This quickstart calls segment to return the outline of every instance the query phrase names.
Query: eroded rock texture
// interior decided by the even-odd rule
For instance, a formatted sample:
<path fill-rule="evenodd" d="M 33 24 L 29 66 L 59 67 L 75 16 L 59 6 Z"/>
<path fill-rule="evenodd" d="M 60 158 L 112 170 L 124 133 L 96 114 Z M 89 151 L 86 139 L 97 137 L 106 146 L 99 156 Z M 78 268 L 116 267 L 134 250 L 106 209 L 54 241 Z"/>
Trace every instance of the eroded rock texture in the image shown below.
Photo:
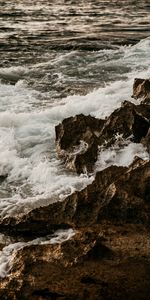
<path fill-rule="evenodd" d="M 134 80 L 133 91 L 133 96 L 135 99 L 142 98 L 143 98 L 143 99 L 145 103 L 150 101 L 150 79 L 143 79 L 137 78 Z"/>
<path fill-rule="evenodd" d="M 86 172 L 86 171 L 90 172 L 93 170 L 93 166 L 97 159 L 98 145 L 98 135 L 101 130 L 104 123 L 104 120 L 99 120 L 91 116 L 85 116 L 81 114 L 74 117 L 67 118 L 60 124 L 55 128 L 56 132 L 56 141 L 57 147 L 56 145 L 57 151 L 59 156 L 64 158 L 66 160 L 66 164 L 69 169 L 77 172 L 78 173 Z"/>
<path fill-rule="evenodd" d="M 59 245 L 41 245 L 37 246 L 33 245 L 20 250 L 15 254 L 13 267 L 9 276 L 1 281 L 0 288 L 0 295 L 1 299 L 58 299 L 83 299 L 116 299 L 120 300 L 120 298 L 132 300 L 137 299 L 141 300 L 148 299 L 150 290 L 149 280 L 150 282 L 150 235 L 146 233 L 139 228 L 135 227 L 110 227 L 106 227 L 95 227 L 77 232 L 74 238 Z"/>
<path fill-rule="evenodd" d="M 24 215 L 12 216 L 0 220 L 1 231 L 17 238 L 17 242 L 21 239 L 27 240 L 33 237 L 48 235 L 57 229 L 73 228 L 76 234 L 70 239 L 60 243 L 27 243 L 19 250 L 13 253 L 11 259 L 11 268 L 9 274 L 4 278 L 0 280 L 0 299 L 21 300 L 19 299 L 34 300 L 48 299 L 53 300 L 121 300 L 148 300 L 150 293 L 150 160 L 145 161 L 136 157 L 131 165 L 127 167 L 112 166 L 97 172 L 92 183 L 80 191 L 76 191 L 63 200 L 41 207 L 36 208 Z M 91 116 L 80 115 L 66 119 L 56 127 L 56 143 L 58 155 L 66 161 L 66 166 L 77 173 L 88 172 L 93 172 L 98 153 L 100 147 L 109 147 L 118 142 L 118 137 L 137 143 L 142 142 L 150 154 L 150 131 L 149 127 L 150 117 L 150 106 L 146 103 L 135 105 L 126 101 L 105 120 L 98 120 Z M 146 80 L 137 79 L 134 84 L 134 97 L 144 97 L 147 101 L 149 93 Z M 1 250 L 8 240 L 1 242 Z"/>
<path fill-rule="evenodd" d="M 128 223 L 149 225 L 150 217 L 149 211 L 150 207 L 149 191 L 150 181 L 150 162 L 137 159 L 129 168 L 123 167 L 111 166 L 104 170 L 97 173 L 95 179 L 92 184 L 89 185 L 81 191 L 77 191 L 70 195 L 65 200 L 50 204 L 47 206 L 41 207 L 34 209 L 26 215 L 15 218 L 9 217 L 1 220 L 1 230 L 11 232 L 29 233 L 38 234 L 47 233 L 54 229 L 71 227 L 78 228 L 88 226 L 95 224 L 102 224 L 110 221 L 114 224 L 124 224 Z"/>
<path fill-rule="evenodd" d="M 148 131 L 149 127 L 150 114 L 150 110 L 148 105 L 141 105 L 137 106 L 125 100 L 120 108 L 115 110 L 109 117 L 104 120 L 99 120 L 95 118 L 90 116 L 78 115 L 77 116 L 65 119 L 62 123 L 56 126 L 56 142 L 57 152 L 59 156 L 64 159 L 68 168 L 79 173 L 92 172 L 95 163 L 97 159 L 99 146 L 103 146 L 108 147 L 116 143 L 119 136 L 123 139 L 130 137 L 133 141 L 139 143 L 143 137 L 145 137 Z"/>

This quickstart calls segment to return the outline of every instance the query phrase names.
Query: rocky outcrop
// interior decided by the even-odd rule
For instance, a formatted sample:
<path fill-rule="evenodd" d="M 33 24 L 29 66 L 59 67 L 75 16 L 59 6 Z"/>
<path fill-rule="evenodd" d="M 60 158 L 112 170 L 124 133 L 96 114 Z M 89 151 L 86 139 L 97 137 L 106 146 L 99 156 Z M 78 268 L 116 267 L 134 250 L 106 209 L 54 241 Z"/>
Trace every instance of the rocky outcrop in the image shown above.
<path fill-rule="evenodd" d="M 115 110 L 106 120 L 99 120 L 95 118 L 90 116 L 78 115 L 77 116 L 65 119 L 62 123 L 56 126 L 56 146 L 58 155 L 65 160 L 67 167 L 71 170 L 75 171 L 80 174 L 81 173 L 90 173 L 93 171 L 94 163 L 96 162 L 98 154 L 98 148 L 103 145 L 107 148 L 117 142 L 119 136 L 123 139 L 131 137 L 132 141 L 139 143 L 143 137 L 145 137 L 149 128 L 150 110 L 148 106 L 148 113 L 147 110 L 147 105 L 142 105 L 142 114 L 140 111 L 140 105 L 137 107 L 133 104 L 125 100 L 120 108 Z"/>
<path fill-rule="evenodd" d="M 56 300 L 60 299 L 67 300 L 80 299 L 78 300 L 89 299 L 94 300 L 99 299 L 104 300 L 108 299 L 113 300 L 127 299 L 132 300 L 137 299 L 139 300 L 148 299 L 150 290 L 150 271 L 150 235 L 145 232 L 141 229 L 135 226 L 117 227 L 113 226 L 109 227 L 93 227 L 77 231 L 75 236 L 71 239 L 60 244 L 31 245 L 24 248 L 15 253 L 13 259 L 13 263 L 10 275 L 3 279 L 0 284 L 0 299 L 4 300 L 8 299 L 12 300 L 23 299 L 25 300 L 30 299 L 36 300 L 45 299 Z"/>
<path fill-rule="evenodd" d="M 146 147 L 149 154 L 150 156 L 150 128 L 146 136 L 146 137 L 141 140 L 142 144 Z"/>
<path fill-rule="evenodd" d="M 59 157 L 64 158 L 66 162 L 66 166 L 71 170 L 75 171 L 78 173 L 87 172 L 92 172 L 93 166 L 97 159 L 98 145 L 98 135 L 101 130 L 104 123 L 104 120 L 99 120 L 91 116 L 85 116 L 81 114 L 74 117 L 72 117 L 62 120 L 64 121 L 55 128 L 56 134 L 56 147 Z"/>
<path fill-rule="evenodd" d="M 149 102 L 150 100 L 150 79 L 143 79 L 137 78 L 134 80 L 133 91 L 133 98 L 137 99 L 142 98 L 145 103 Z"/>
<path fill-rule="evenodd" d="M 149 195 L 150 173 L 150 162 L 137 159 L 128 168 L 124 167 L 111 166 L 104 170 L 97 173 L 95 179 L 92 184 L 89 185 L 81 191 L 77 191 L 70 195 L 63 201 L 56 202 L 33 210 L 26 215 L 15 218 L 11 217 L 6 218 L 1 221 L 1 230 L 8 231 L 9 233 L 16 232 L 30 234 L 45 234 L 57 228 L 66 228 L 70 226 L 77 228 L 89 226 L 96 224 L 102 224 L 110 221 L 114 224 L 124 224 L 128 223 L 148 225 L 150 221 L 150 203 Z"/>
<path fill-rule="evenodd" d="M 6 277 L 0 280 L 0 299 L 4 300 L 8 299 L 13 300 L 26 299 L 75 300 L 118 300 L 122 299 L 135 300 L 149 300 L 150 288 L 150 235 L 149 231 L 150 221 L 150 160 L 145 161 L 136 157 L 131 165 L 127 167 L 111 166 L 96 173 L 93 182 L 80 191 L 76 191 L 61 201 L 51 203 L 46 206 L 36 208 L 24 215 L 10 216 L 0 220 L 1 231 L 10 235 L 1 237 L 0 245 L 1 250 L 10 242 L 23 241 L 17 251 L 12 252 L 11 261 L 9 273 Z M 125 101 L 120 108 L 116 109 L 106 120 L 99 120 L 91 116 L 80 115 L 66 119 L 56 127 L 56 144 L 58 156 L 65 161 L 68 168 L 78 173 L 87 172 L 93 172 L 99 149 L 114 145 L 120 141 L 127 139 L 144 145 L 150 153 L 150 131 L 149 127 L 150 117 L 150 105 L 143 103 L 138 105 Z M 65 241 L 50 243 L 50 236 L 56 229 L 66 229 L 71 227 L 76 234 Z M 134 86 L 134 98 L 143 97 L 147 101 L 149 96 L 146 80 L 136 79 Z M 42 237 L 42 239 L 32 241 L 32 237 Z M 6 257 L 10 255 L 6 247 L 5 251 Z M 4 265 L 7 261 L 4 256 Z"/>
<path fill-rule="evenodd" d="M 143 115 L 139 113 L 140 109 L 139 107 L 137 111 L 135 104 L 134 106 L 134 104 L 127 101 L 124 101 L 121 107 L 115 110 L 107 119 L 100 134 L 99 141 L 99 145 L 105 144 L 106 146 L 110 146 L 116 142 L 118 136 L 121 135 L 123 139 L 128 138 L 132 135 L 134 137 L 132 137 L 135 142 L 140 142 L 141 138 L 146 135 L 149 128 L 149 120 L 146 119 Z"/>

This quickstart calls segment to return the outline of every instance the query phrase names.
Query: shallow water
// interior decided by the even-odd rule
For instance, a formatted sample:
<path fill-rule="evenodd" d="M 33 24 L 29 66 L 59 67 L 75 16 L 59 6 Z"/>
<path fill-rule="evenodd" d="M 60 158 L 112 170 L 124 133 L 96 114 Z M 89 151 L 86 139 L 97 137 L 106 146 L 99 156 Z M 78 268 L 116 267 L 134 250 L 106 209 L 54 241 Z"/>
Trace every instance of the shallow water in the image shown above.
<path fill-rule="evenodd" d="M 85 174 L 80 176 L 67 172 L 64 165 L 57 157 L 55 150 L 55 126 L 66 117 L 80 113 L 89 114 L 101 118 L 105 118 L 126 99 L 132 101 L 132 85 L 135 77 L 150 77 L 149 61 L 150 55 L 150 25 L 149 16 L 150 8 L 149 1 L 120 1 L 80 1 L 80 5 L 77 1 L 32 1 L 32 5 L 27 1 L 7 1 L 0 2 L 0 53 L 1 57 L 0 66 L 0 176 L 8 176 L 5 180 L 1 181 L 0 190 L 0 209 L 1 217 L 14 214 L 24 213 L 35 207 L 54 201 L 61 200 L 76 189 L 80 190 L 94 179 L 94 174 L 90 177 Z M 129 164 L 136 154 L 145 159 L 148 155 L 141 145 L 124 145 L 124 150 L 112 149 L 100 155 L 97 168 L 100 169 L 113 163 L 121 165 Z"/>

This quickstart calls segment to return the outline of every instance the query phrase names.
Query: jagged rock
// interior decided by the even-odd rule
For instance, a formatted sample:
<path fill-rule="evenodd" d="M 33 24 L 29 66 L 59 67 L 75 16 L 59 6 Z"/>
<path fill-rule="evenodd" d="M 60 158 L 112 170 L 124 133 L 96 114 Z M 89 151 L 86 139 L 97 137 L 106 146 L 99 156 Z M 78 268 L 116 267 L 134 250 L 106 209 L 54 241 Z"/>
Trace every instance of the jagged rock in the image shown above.
<path fill-rule="evenodd" d="M 86 171 L 90 172 L 93 170 L 93 166 L 97 159 L 98 145 L 97 140 L 97 136 L 101 130 L 102 126 L 103 126 L 104 122 L 103 120 L 99 120 L 91 116 L 85 116 L 81 114 L 74 117 L 69 117 L 71 118 L 64 119 L 62 123 L 55 127 L 56 135 L 56 147 L 58 155 L 66 160 L 66 164 L 68 168 L 77 172 L 78 173 L 86 172 Z"/>
<path fill-rule="evenodd" d="M 0 175 L 0 185 L 7 177 L 7 175 Z"/>
<path fill-rule="evenodd" d="M 150 156 L 150 128 L 146 136 L 146 137 L 141 140 L 142 144 L 146 147 L 149 154 Z"/>
<path fill-rule="evenodd" d="M 139 104 L 141 105 L 136 105 L 136 111 L 140 114 L 150 122 L 150 105 L 143 103 Z"/>
<path fill-rule="evenodd" d="M 75 171 L 80 174 L 80 173 L 91 172 L 93 171 L 94 163 L 96 162 L 98 153 L 98 147 L 104 145 L 108 147 L 116 142 L 117 139 L 121 134 L 122 138 L 127 138 L 133 135 L 133 140 L 136 142 L 140 142 L 142 138 L 146 136 L 149 128 L 149 120 L 144 116 L 149 114 L 147 113 L 146 107 L 142 106 L 143 111 L 144 115 L 140 114 L 140 106 L 137 110 L 135 105 L 127 101 L 125 101 L 120 108 L 115 110 L 106 120 L 99 120 L 90 116 L 78 115 L 77 116 L 65 119 L 62 123 L 56 126 L 56 136 L 57 152 L 59 156 L 64 158 L 66 162 L 66 166 L 70 169 Z"/>
<path fill-rule="evenodd" d="M 149 127 L 149 122 L 144 116 L 139 113 L 140 109 L 141 108 L 136 109 L 136 105 L 127 101 L 124 101 L 121 106 L 121 107 L 115 110 L 107 119 L 100 134 L 99 140 L 99 144 L 104 144 L 105 142 L 106 146 L 108 146 L 112 145 L 116 140 L 118 135 L 121 135 L 124 139 L 129 137 L 132 135 L 135 142 L 140 142 L 141 138 L 147 134 Z"/>
<path fill-rule="evenodd" d="M 135 78 L 133 86 L 133 98 L 137 99 L 142 98 L 143 98 L 143 99 L 145 103 L 150 101 L 150 79 L 145 79 Z"/>
<path fill-rule="evenodd" d="M 150 221 L 150 202 L 149 195 L 150 173 L 150 162 L 138 159 L 129 167 L 122 167 L 112 166 L 104 170 L 97 173 L 95 179 L 92 184 L 89 185 L 81 191 L 77 191 L 67 197 L 63 201 L 50 204 L 48 206 L 40 207 L 31 211 L 26 215 L 15 218 L 16 217 L 9 217 L 1 220 L 1 230 L 5 231 L 23 233 L 29 234 L 34 233 L 45 234 L 51 232 L 49 231 L 61 227 L 71 226 L 76 228 L 90 226 L 97 223 L 109 222 L 110 221 L 115 224 L 136 223 L 143 224 L 145 227 Z"/>
<path fill-rule="evenodd" d="M 10 274 L 0 281 L 0 299 L 4 300 L 31 299 L 35 300 L 48 299 L 52 300 L 56 299 L 71 300 L 75 299 L 84 300 L 118 300 L 122 299 L 137 300 L 149 299 L 150 289 L 150 236 L 149 232 L 150 216 L 150 162 L 138 158 L 128 167 L 112 166 L 96 173 L 94 181 L 81 191 L 77 191 L 60 201 L 34 209 L 25 215 L 11 216 L 0 220 L 1 231 L 9 233 L 20 237 L 24 236 L 26 240 L 34 236 L 49 234 L 57 229 L 73 227 L 76 231 L 75 236 L 61 244 L 37 244 L 31 243 L 14 253 L 11 261 L 12 267 Z M 80 115 L 66 119 L 56 127 L 56 137 L 57 149 L 59 156 L 64 158 L 70 169 L 75 170 L 79 173 L 87 171 L 91 172 L 97 157 L 98 147 L 102 145 L 109 146 L 115 143 L 119 134 L 124 138 L 131 138 L 136 142 L 141 142 L 149 148 L 150 135 L 149 131 L 150 111 L 149 105 L 145 104 L 135 105 L 125 101 L 120 108 L 116 110 L 105 120 L 99 120 L 89 116 Z M 1 249 L 5 244 L 2 239 L 0 245 Z"/>
<path fill-rule="evenodd" d="M 13 238 L 6 235 L 0 233 L 0 251 L 7 245 L 11 243 L 15 242 L 15 240 Z"/>
<path fill-rule="evenodd" d="M 46 234 L 53 230 L 60 228 L 66 228 L 71 226 L 75 227 L 79 227 L 88 226 L 96 222 L 100 208 L 106 205 L 104 197 L 104 193 L 108 186 L 124 172 L 127 168 L 121 167 L 112 166 L 102 171 L 97 173 L 96 177 L 93 183 L 89 185 L 84 189 L 80 191 L 77 191 L 67 197 L 62 201 L 55 202 L 45 206 L 34 209 L 27 214 L 22 216 L 14 217 L 8 217 L 0 220 L 1 231 L 16 232 L 30 234 Z"/>
<path fill-rule="evenodd" d="M 0 281 L 0 300 L 17 300 L 21 299 L 26 300 L 30 299 L 33 300 L 48 299 L 52 300 L 56 299 L 69 300 L 83 299 L 96 300 L 117 300 L 124 299 L 135 300 L 133 299 L 141 300 L 149 298 L 150 288 L 149 281 L 150 283 L 150 235 L 136 226 L 132 227 L 113 227 L 101 228 L 97 227 L 77 232 L 73 238 L 60 244 L 31 245 L 19 250 L 13 257 L 11 273 L 5 278 Z"/>
<path fill-rule="evenodd" d="M 110 192 L 109 193 L 110 196 L 108 205 L 100 212 L 99 216 L 99 220 L 104 219 L 104 220 L 108 219 L 110 221 L 117 223 L 141 223 L 148 227 L 150 220 L 150 194 L 149 190 L 150 182 L 150 161 L 144 161 L 146 162 L 140 160 L 140 165 L 136 166 L 136 164 L 139 160 L 133 163 L 131 167 L 129 167 L 128 171 L 121 175 L 119 179 L 117 180 L 111 185 L 109 187 Z"/>

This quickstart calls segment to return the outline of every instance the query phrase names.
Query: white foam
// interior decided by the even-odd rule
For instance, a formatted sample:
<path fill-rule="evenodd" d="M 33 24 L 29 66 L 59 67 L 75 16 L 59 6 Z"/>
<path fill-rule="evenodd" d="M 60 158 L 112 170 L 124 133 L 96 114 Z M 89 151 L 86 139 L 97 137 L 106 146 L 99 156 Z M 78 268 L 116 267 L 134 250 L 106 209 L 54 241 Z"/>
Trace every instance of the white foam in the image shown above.
<path fill-rule="evenodd" d="M 0 68 L 0 78 L 4 79 L 11 82 L 16 82 L 25 76 L 25 75 L 27 71 L 27 69 L 19 66 L 20 67 L 14 67 L 4 68 Z"/>
<path fill-rule="evenodd" d="M 10 214 L 16 214 L 23 213 L 37 206 L 45 204 L 49 202 L 63 199 L 65 195 L 72 193 L 76 189 L 80 189 L 84 187 L 92 181 L 93 177 L 89 178 L 85 175 L 78 176 L 66 171 L 64 165 L 57 158 L 55 151 L 55 132 L 54 127 L 65 118 L 79 113 L 90 114 L 99 118 L 104 118 L 110 114 L 115 108 L 119 107 L 124 100 L 129 100 L 138 103 L 131 98 L 133 81 L 135 77 L 149 77 L 150 71 L 148 64 L 148 55 L 150 47 L 150 39 L 147 39 L 132 47 L 124 47 L 118 50 L 118 54 L 121 50 L 121 58 L 119 53 L 117 59 L 117 49 L 114 52 L 114 60 L 113 57 L 113 50 L 111 50 L 112 62 L 119 60 L 125 65 L 132 65 L 132 72 L 126 74 L 126 80 L 118 80 L 94 91 L 84 96 L 74 95 L 63 99 L 59 102 L 54 102 L 52 107 L 42 107 L 42 101 L 38 100 L 39 93 L 32 90 L 27 87 L 24 82 L 18 82 L 15 86 L 0 84 L 0 175 L 8 174 L 7 181 L 4 186 L 4 190 L 8 189 L 10 194 L 0 198 L 0 208 L 1 216 L 5 217 Z M 146 153 L 140 145 L 134 146 L 133 144 L 126 147 L 125 152 L 117 151 L 117 155 L 114 148 L 101 154 L 101 161 L 103 161 L 103 165 L 108 166 L 107 162 L 111 161 L 116 163 L 123 164 L 128 162 L 141 152 Z M 129 151 L 133 152 L 130 157 Z M 112 156 L 115 156 L 114 162 Z"/>
<path fill-rule="evenodd" d="M 66 229 L 68 230 L 59 230 L 55 232 L 53 236 L 47 236 L 43 238 L 38 238 L 28 242 L 27 243 L 23 242 L 19 242 L 12 244 L 9 245 L 3 248 L 2 252 L 1 250 L 0 263 L 0 277 L 3 278 L 7 276 L 11 269 L 13 264 L 14 258 L 16 254 L 17 251 L 25 247 L 33 245 L 55 244 L 59 244 L 70 239 L 71 238 L 75 235 L 75 231 L 71 229 Z"/>
<path fill-rule="evenodd" d="M 121 166 L 128 166 L 131 164 L 135 157 L 138 157 L 144 160 L 148 160 L 149 159 L 149 155 L 146 149 L 142 144 L 138 143 L 132 143 L 132 142 L 127 145 L 121 147 L 117 146 L 114 146 L 108 149 L 101 149 L 96 165 L 96 171 L 99 171 L 104 169 L 112 165 Z"/>

